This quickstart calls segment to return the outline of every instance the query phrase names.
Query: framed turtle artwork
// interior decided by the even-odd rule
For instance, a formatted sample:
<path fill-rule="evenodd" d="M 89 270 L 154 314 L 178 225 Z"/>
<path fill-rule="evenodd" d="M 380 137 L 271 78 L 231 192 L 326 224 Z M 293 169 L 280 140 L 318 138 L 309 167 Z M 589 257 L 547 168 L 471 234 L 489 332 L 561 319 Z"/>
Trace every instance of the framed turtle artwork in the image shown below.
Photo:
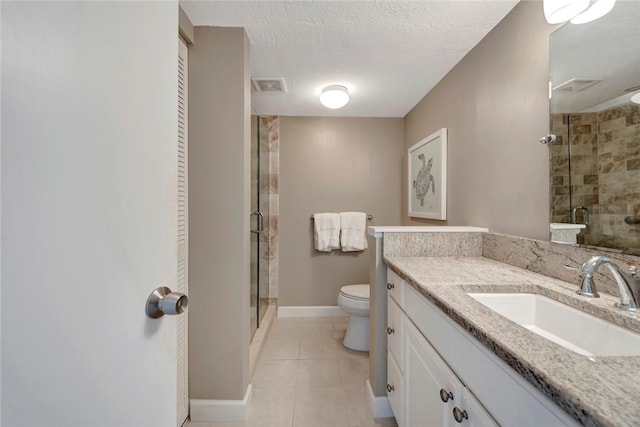
<path fill-rule="evenodd" d="M 446 220 L 446 202 L 447 188 L 446 184 L 447 170 L 447 129 L 443 128 L 415 144 L 408 149 L 408 216 L 441 220 Z"/>

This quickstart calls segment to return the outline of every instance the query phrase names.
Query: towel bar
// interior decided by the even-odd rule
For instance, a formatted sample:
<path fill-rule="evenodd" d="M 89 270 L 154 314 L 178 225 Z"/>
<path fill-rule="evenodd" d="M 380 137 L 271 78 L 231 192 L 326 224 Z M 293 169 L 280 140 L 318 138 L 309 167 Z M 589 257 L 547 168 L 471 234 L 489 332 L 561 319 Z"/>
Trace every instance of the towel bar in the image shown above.
<path fill-rule="evenodd" d="M 371 220 L 373 219 L 373 215 L 369 214 L 367 216 L 367 220 Z M 310 217 L 311 221 L 312 220 L 314 219 L 314 215 L 312 214 Z"/>
<path fill-rule="evenodd" d="M 633 216 L 628 216 L 624 218 L 624 222 L 627 224 L 632 225 L 640 224 L 640 218 L 632 217 Z"/>

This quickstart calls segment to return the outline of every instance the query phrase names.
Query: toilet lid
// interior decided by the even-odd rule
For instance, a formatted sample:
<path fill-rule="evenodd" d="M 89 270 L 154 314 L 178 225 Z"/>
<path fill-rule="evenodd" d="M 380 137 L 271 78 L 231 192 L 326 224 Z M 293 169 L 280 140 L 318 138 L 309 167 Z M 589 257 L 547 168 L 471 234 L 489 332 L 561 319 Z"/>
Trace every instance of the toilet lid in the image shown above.
<path fill-rule="evenodd" d="M 351 285 L 345 286 L 341 288 L 341 292 L 345 297 L 357 300 L 369 300 L 370 296 L 370 288 L 369 284 L 358 284 L 356 285 Z"/>

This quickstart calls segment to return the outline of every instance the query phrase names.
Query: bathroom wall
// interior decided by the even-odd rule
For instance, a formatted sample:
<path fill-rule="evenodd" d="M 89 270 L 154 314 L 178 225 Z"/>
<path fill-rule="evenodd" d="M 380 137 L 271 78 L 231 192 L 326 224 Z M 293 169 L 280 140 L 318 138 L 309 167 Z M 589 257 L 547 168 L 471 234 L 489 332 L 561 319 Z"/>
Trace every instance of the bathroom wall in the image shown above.
<path fill-rule="evenodd" d="M 399 189 L 402 184 L 401 165 L 403 154 L 403 118 L 280 117 L 280 217 L 280 243 L 279 306 L 335 306 L 340 287 L 347 284 L 368 283 L 368 253 L 348 252 L 321 253 L 314 250 L 312 213 L 319 212 L 365 211 L 375 217 L 370 225 L 399 225 L 401 220 L 400 196 Z"/>
<path fill-rule="evenodd" d="M 442 127 L 449 128 L 449 143 L 447 224 L 483 226 L 497 232 L 549 240 L 549 155 L 547 147 L 536 142 L 538 138 L 549 132 L 548 75 L 548 37 L 554 27 L 545 22 L 541 1 L 522 1 L 405 116 L 405 149 Z M 407 213 L 406 154 L 403 159 L 402 218 L 404 225 L 446 224 L 445 222 L 410 218 Z"/>
<path fill-rule="evenodd" d="M 249 41 L 243 28 L 195 27 L 196 42 L 189 50 L 189 209 L 190 217 L 189 240 L 190 270 L 189 365 L 190 395 L 192 399 L 242 400 L 249 383 L 249 301 L 250 125 L 250 90 Z"/>

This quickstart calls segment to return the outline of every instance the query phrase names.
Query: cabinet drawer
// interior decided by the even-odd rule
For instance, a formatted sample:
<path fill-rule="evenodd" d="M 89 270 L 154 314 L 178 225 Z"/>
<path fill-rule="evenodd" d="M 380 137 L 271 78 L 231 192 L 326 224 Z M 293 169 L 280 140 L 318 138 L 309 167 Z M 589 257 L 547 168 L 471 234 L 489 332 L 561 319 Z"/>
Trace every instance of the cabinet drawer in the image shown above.
<path fill-rule="evenodd" d="M 387 286 L 388 295 L 392 297 L 399 305 L 400 307 L 404 307 L 404 290 L 405 284 L 403 280 L 394 272 L 389 268 L 387 270 Z"/>
<path fill-rule="evenodd" d="M 387 335 L 388 348 L 395 358 L 401 371 L 404 372 L 403 353 L 403 345 L 402 341 L 403 333 L 404 313 L 398 305 L 392 298 L 388 298 L 388 304 Z"/>
<path fill-rule="evenodd" d="M 387 396 L 398 425 L 402 427 L 404 423 L 403 418 L 404 403 L 403 396 L 403 377 L 394 357 L 389 351 L 387 357 Z"/>

